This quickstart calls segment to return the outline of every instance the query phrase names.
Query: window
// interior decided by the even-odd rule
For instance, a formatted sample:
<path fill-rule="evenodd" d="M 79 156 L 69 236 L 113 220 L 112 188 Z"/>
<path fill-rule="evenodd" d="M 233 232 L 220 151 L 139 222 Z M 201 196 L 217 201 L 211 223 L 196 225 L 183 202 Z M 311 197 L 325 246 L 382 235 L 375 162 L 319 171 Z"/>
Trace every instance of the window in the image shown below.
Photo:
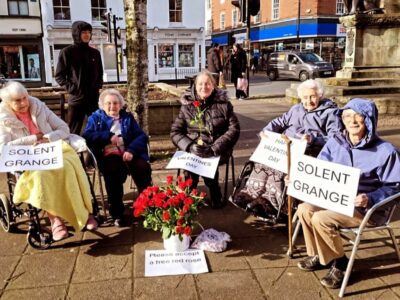
<path fill-rule="evenodd" d="M 179 50 L 179 67 L 194 67 L 194 44 L 179 44 L 178 48 Z"/>
<path fill-rule="evenodd" d="M 232 27 L 237 27 L 238 25 L 238 10 L 235 6 L 235 8 L 233 8 L 232 13 Z"/>
<path fill-rule="evenodd" d="M 53 0 L 53 5 L 54 19 L 57 20 L 69 20 L 71 19 L 70 14 L 70 7 L 69 0 Z"/>
<path fill-rule="evenodd" d="M 107 13 L 107 5 L 106 0 L 91 0 L 92 10 L 92 20 L 99 21 L 101 21 L 103 16 Z"/>
<path fill-rule="evenodd" d="M 40 51 L 38 45 L 26 45 L 10 44 L 0 46 L 0 77 L 3 77 L 7 79 L 22 79 L 28 81 L 41 81 L 41 67 L 39 55 Z"/>
<path fill-rule="evenodd" d="M 261 21 L 261 10 L 260 10 L 257 15 L 253 17 L 253 22 L 256 23 L 260 23 Z"/>
<path fill-rule="evenodd" d="M 274 20 L 279 18 L 279 13 L 280 1 L 278 0 L 273 0 L 272 5 L 272 19 Z"/>
<path fill-rule="evenodd" d="M 212 26 L 213 22 L 212 24 L 212 19 L 211 19 L 207 21 L 207 35 L 211 35 L 212 33 Z"/>
<path fill-rule="evenodd" d="M 169 0 L 169 15 L 170 13 L 169 21 L 172 22 L 182 22 L 182 0 Z"/>
<path fill-rule="evenodd" d="M 29 14 L 28 7 L 28 1 L 26 0 L 8 0 L 8 9 L 9 15 L 27 15 Z"/>
<path fill-rule="evenodd" d="M 159 44 L 158 46 L 159 66 L 160 68 L 175 67 L 175 63 L 174 59 L 175 55 L 174 50 L 174 45 L 172 44 Z"/>
<path fill-rule="evenodd" d="M 220 15 L 220 30 L 225 30 L 225 12 L 222 12 Z"/>
<path fill-rule="evenodd" d="M 345 13 L 345 9 L 344 0 L 336 0 L 336 14 L 339 15 L 343 15 Z"/>

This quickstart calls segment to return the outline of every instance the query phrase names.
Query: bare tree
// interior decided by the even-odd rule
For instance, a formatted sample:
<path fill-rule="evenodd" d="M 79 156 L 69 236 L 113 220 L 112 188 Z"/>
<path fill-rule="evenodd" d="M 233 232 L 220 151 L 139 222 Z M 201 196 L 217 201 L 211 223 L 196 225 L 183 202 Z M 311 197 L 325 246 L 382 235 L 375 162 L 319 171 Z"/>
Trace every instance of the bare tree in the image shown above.
<path fill-rule="evenodd" d="M 127 87 L 128 91 L 126 100 L 129 109 L 134 115 L 136 119 L 146 133 L 148 130 L 147 110 L 148 106 L 147 102 L 148 96 L 148 64 L 147 41 L 147 0 L 124 0 L 126 27 L 126 35 L 127 71 L 128 75 L 127 80 Z"/>

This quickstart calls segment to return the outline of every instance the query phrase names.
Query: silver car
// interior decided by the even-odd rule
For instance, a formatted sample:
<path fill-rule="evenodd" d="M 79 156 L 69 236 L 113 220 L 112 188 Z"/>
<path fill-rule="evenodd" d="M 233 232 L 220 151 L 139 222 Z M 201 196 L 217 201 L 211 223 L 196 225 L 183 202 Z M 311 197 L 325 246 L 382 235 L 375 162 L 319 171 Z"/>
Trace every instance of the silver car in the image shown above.
<path fill-rule="evenodd" d="M 303 52 L 284 51 L 280 52 L 274 52 L 270 54 L 267 63 L 267 74 L 271 81 L 280 78 L 286 78 L 299 79 L 300 81 L 304 81 L 310 78 L 325 77 L 330 77 L 334 76 L 334 69 L 332 64 L 325 61 L 319 56 L 317 54 L 309 52 Z"/>

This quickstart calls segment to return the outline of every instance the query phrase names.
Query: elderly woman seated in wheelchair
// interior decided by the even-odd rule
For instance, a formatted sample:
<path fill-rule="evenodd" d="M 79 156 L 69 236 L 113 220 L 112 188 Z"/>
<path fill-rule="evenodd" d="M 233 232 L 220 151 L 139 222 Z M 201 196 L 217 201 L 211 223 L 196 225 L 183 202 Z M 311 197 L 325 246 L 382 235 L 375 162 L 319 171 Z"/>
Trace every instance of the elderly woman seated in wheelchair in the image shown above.
<path fill-rule="evenodd" d="M 50 219 L 53 241 L 59 241 L 69 236 L 64 220 L 73 226 L 76 231 L 84 229 L 92 230 L 97 228 L 98 224 L 92 215 L 92 197 L 88 180 L 77 153 L 64 141 L 62 145 L 64 167 L 60 169 L 39 171 L 25 171 L 17 180 L 13 194 L 13 200 L 14 204 L 26 203 L 31 207 L 45 211 Z M 67 140 L 70 136 L 68 125 L 58 117 L 42 102 L 38 99 L 30 96 L 24 86 L 18 82 L 9 82 L 0 92 L 1 101 L 0 106 L 0 147 L 7 145 L 32 145 L 60 140 Z M 46 240 L 51 238 L 46 235 Z"/>
<path fill-rule="evenodd" d="M 345 255 L 339 231 L 339 227 L 356 227 L 360 225 L 368 209 L 399 191 L 400 179 L 400 155 L 398 150 L 391 144 L 378 137 L 376 133 L 378 114 L 375 104 L 371 100 L 361 99 L 354 99 L 338 112 L 346 129 L 337 133 L 328 140 L 317 158 L 361 169 L 357 196 L 354 200 L 355 212 L 353 217 L 346 216 L 305 203 L 299 204 L 297 212 L 303 231 L 308 257 L 298 263 L 298 267 L 304 271 L 312 271 L 331 266 L 326 276 L 321 279 L 321 284 L 329 288 L 337 288 L 341 285 L 348 262 Z M 387 219 L 388 206 L 384 209 L 378 210 L 369 218 L 372 225 L 380 225 Z"/>
<path fill-rule="evenodd" d="M 328 99 L 323 98 L 324 92 L 324 87 L 320 81 L 310 79 L 300 84 L 297 89 L 298 94 L 302 102 L 295 105 L 287 112 L 271 121 L 260 133 L 261 138 L 265 137 L 268 131 L 285 134 L 288 137 L 301 139 L 307 142 L 306 154 L 313 156 L 317 156 L 328 137 L 341 129 L 340 121 L 335 113 L 338 109 L 335 103 Z M 276 215 L 280 215 L 281 209 L 285 207 L 284 194 L 283 196 L 285 174 L 261 164 L 257 163 L 248 162 L 245 166 L 231 197 L 231 201 L 237 206 L 261 218 L 272 222 L 276 222 Z M 246 175 L 248 178 L 244 186 L 243 180 Z"/>
<path fill-rule="evenodd" d="M 148 142 L 148 137 L 139 126 L 131 113 L 127 112 L 124 108 L 125 102 L 119 91 L 115 89 L 106 89 L 101 94 L 99 98 L 99 109 L 90 116 L 83 135 L 95 155 L 97 159 L 99 168 L 104 177 L 106 189 L 108 195 L 109 209 L 114 225 L 118 227 L 125 226 L 127 222 L 124 220 L 123 185 L 126 180 L 127 175 L 131 175 L 140 193 L 151 184 L 151 167 L 149 163 Z"/>

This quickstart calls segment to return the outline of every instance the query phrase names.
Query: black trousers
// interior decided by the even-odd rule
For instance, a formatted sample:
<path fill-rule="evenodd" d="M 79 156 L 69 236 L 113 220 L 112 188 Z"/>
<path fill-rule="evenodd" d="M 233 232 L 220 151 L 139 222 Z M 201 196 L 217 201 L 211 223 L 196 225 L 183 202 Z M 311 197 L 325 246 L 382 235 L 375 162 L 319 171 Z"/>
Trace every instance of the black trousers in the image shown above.
<path fill-rule="evenodd" d="M 123 189 L 123 185 L 127 178 L 127 175 L 131 175 L 138 189 L 139 193 L 152 184 L 151 173 L 151 167 L 148 162 L 140 158 L 134 158 L 129 162 L 124 162 L 121 156 L 113 155 L 103 157 L 100 168 L 103 174 L 108 198 L 109 208 L 110 214 L 113 219 L 120 219 L 123 217 L 124 209 L 123 201 L 122 199 L 124 194 Z"/>
<path fill-rule="evenodd" d="M 209 197 L 211 201 L 211 206 L 217 205 L 222 202 L 222 195 L 219 184 L 219 172 L 217 168 L 217 170 L 214 178 L 212 179 L 205 177 L 203 177 L 204 182 L 207 187 L 208 187 L 209 191 Z M 190 178 L 192 179 L 192 184 L 191 188 L 197 188 L 197 187 L 199 180 L 199 175 L 192 173 L 193 172 L 184 171 L 185 180 L 186 180 Z"/>
<path fill-rule="evenodd" d="M 94 111 L 98 110 L 97 101 L 96 104 L 86 105 L 88 104 L 77 104 L 69 105 L 68 110 L 68 123 L 70 130 L 71 133 L 74 134 L 81 135 L 82 128 L 85 117 L 86 116 L 90 116 Z"/>

